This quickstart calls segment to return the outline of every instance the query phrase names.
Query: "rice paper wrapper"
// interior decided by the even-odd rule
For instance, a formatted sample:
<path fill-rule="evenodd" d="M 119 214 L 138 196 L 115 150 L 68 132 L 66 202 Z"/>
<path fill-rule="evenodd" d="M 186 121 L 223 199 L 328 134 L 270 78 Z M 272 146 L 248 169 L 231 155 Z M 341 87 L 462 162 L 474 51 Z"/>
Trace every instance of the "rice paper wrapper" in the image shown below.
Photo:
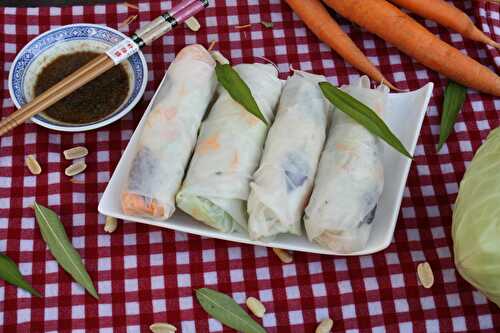
<path fill-rule="evenodd" d="M 202 45 L 190 45 L 181 50 L 170 66 L 156 96 L 152 102 L 152 106 L 142 130 L 138 150 L 133 160 L 127 183 L 122 194 L 122 207 L 125 212 L 132 215 L 145 215 L 160 219 L 165 219 L 171 216 L 175 209 L 175 196 L 180 186 L 186 168 L 196 142 L 197 134 L 202 119 L 215 92 L 217 85 L 215 74 L 215 63 L 208 51 Z"/>
<path fill-rule="evenodd" d="M 384 179 L 381 142 L 361 125 L 339 110 L 335 110 L 332 123 L 324 150 L 321 156 L 313 191 L 310 201 L 305 211 L 304 223 L 307 235 L 310 240 L 334 251 L 344 253 L 349 253 L 362 250 L 368 241 L 377 204 L 383 189 Z M 341 88 L 346 92 L 374 110 L 382 117 L 387 101 L 389 89 L 382 85 L 375 89 L 371 89 L 368 77 L 364 76 L 351 85 Z"/>
<path fill-rule="evenodd" d="M 268 130 L 268 126 L 244 109 L 240 104 L 233 100 L 227 91 L 221 85 L 218 90 L 219 95 L 207 118 L 202 124 L 197 144 L 185 179 L 181 189 L 177 196 L 178 207 L 195 218 L 221 231 L 228 232 L 238 229 L 247 230 L 246 202 L 249 194 L 249 185 L 252 174 L 257 168 L 262 154 L 263 146 Z M 274 66 L 266 64 L 243 64 L 233 67 L 249 87 L 261 111 L 269 123 L 273 121 L 275 108 L 280 96 L 282 84 L 277 75 L 277 71 Z"/>
<path fill-rule="evenodd" d="M 310 195 L 320 155 L 324 144 L 330 111 L 330 104 L 324 97 L 317 83 L 326 81 L 324 76 L 295 71 L 294 75 L 287 80 L 281 96 L 276 117 L 266 140 L 263 157 L 258 170 L 254 174 L 248 201 L 249 225 L 249 234 L 252 239 L 270 238 L 280 233 L 289 233 L 300 235 L 302 231 L 301 220 L 306 203 Z"/>

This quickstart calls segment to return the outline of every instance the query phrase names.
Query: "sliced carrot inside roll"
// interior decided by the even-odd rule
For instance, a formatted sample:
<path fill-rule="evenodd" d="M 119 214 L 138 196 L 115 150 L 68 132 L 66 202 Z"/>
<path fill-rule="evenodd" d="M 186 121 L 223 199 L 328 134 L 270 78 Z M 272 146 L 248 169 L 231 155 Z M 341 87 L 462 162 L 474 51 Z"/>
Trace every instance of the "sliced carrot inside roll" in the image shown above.
<path fill-rule="evenodd" d="M 155 199 L 151 200 L 148 199 L 143 196 L 134 193 L 126 192 L 122 194 L 121 202 L 122 204 L 122 209 L 126 215 L 136 215 L 151 216 L 155 218 L 160 218 L 164 216 L 164 208 L 160 205 L 159 205 Z"/>

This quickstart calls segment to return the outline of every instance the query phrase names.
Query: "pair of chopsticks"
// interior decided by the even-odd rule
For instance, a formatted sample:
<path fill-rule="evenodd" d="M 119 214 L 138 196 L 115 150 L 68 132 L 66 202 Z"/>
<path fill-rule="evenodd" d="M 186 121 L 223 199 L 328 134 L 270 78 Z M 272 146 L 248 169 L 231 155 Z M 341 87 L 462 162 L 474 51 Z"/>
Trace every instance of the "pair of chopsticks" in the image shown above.
<path fill-rule="evenodd" d="M 152 42 L 171 30 L 179 24 L 184 22 L 208 6 L 209 0 L 184 0 L 169 11 L 163 14 L 151 22 L 143 28 L 136 31 L 130 38 L 126 38 L 110 49 L 47 90 L 13 113 L 0 121 L 0 136 L 4 134 L 35 115 L 45 110 L 73 92 L 131 56 L 137 52 L 141 48 L 152 43 Z"/>

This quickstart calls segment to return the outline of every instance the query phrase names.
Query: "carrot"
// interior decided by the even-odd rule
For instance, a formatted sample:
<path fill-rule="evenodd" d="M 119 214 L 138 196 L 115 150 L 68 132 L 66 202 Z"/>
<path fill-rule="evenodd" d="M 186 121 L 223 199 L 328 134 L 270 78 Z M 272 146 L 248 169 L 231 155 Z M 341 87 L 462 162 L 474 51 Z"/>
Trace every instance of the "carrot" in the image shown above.
<path fill-rule="evenodd" d="M 163 216 L 164 212 L 163 207 L 159 206 L 154 198 L 149 204 L 144 196 L 133 193 L 126 192 L 122 195 L 121 199 L 122 209 L 125 214 L 134 215 L 145 215 L 154 217 L 159 218 Z"/>
<path fill-rule="evenodd" d="M 500 43 L 495 42 L 476 27 L 472 21 L 467 15 L 452 4 L 442 0 L 389 0 L 392 2 L 417 14 L 425 18 L 430 19 L 442 25 L 459 33 L 469 39 L 487 44 L 500 49 Z"/>
<path fill-rule="evenodd" d="M 441 40 L 413 19 L 385 0 L 323 0 L 339 14 L 382 38 L 426 66 L 465 86 L 500 97 L 500 77 L 486 67 Z"/>
<path fill-rule="evenodd" d="M 367 75 L 374 80 L 378 82 L 382 82 L 392 89 L 397 90 L 370 61 L 362 52 L 350 38 L 341 28 L 330 15 L 325 7 L 320 0 L 285 0 L 288 4 L 298 15 L 301 19 L 315 35 L 333 49 L 348 62 L 356 68 Z"/>

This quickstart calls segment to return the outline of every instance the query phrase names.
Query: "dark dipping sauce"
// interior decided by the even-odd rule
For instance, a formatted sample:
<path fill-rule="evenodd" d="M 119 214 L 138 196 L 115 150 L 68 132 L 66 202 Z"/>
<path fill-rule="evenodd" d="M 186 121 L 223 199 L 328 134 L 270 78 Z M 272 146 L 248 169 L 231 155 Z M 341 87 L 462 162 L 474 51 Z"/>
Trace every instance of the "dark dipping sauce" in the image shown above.
<path fill-rule="evenodd" d="M 129 87 L 129 80 L 128 75 L 123 65 L 119 65 L 112 68 L 47 109 L 43 114 L 57 121 L 72 124 L 82 124 L 95 122 L 106 117 L 115 111 L 124 101 L 128 95 Z M 75 52 L 75 53 L 59 56 L 46 66 L 42 70 L 37 78 L 34 89 L 35 96 L 39 95 L 101 54 L 94 52 Z"/>

